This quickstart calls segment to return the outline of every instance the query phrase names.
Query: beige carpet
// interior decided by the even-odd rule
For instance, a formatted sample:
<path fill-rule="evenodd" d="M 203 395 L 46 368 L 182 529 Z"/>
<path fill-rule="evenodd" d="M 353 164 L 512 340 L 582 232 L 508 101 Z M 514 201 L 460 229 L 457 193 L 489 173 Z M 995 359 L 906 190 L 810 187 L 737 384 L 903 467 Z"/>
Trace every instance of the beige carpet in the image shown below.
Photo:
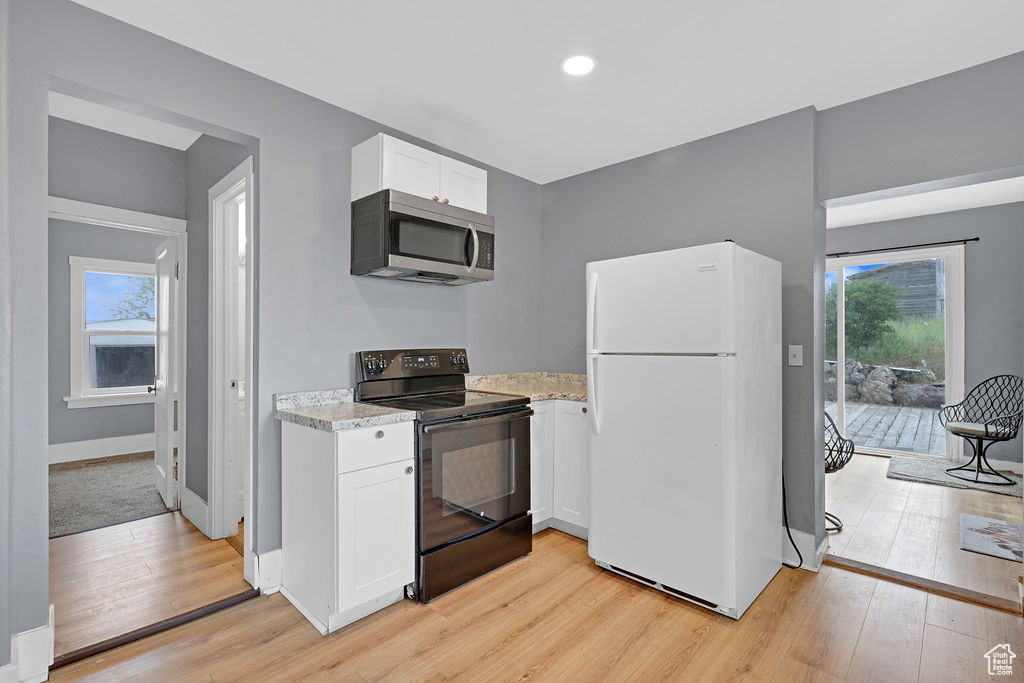
<path fill-rule="evenodd" d="M 950 476 L 944 469 L 952 466 L 951 462 L 938 458 L 933 459 L 921 457 L 891 457 L 887 473 L 888 478 L 935 484 L 954 488 L 983 490 L 1003 495 L 1022 497 L 1022 476 L 1011 472 L 1003 472 L 1004 475 L 1014 480 L 1016 484 L 1004 486 L 971 482 Z M 961 472 L 961 474 L 972 474 L 972 472 Z"/>
<path fill-rule="evenodd" d="M 118 461 L 88 463 L 82 466 L 51 468 L 49 475 L 49 537 L 53 538 L 135 520 L 168 512 L 157 490 L 152 456 Z"/>

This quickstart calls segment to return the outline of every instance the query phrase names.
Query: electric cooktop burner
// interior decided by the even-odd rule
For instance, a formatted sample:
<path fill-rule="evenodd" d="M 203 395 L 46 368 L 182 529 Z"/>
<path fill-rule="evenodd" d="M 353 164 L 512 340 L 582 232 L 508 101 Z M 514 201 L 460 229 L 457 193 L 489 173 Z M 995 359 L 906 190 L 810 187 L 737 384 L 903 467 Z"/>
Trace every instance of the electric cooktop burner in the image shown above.
<path fill-rule="evenodd" d="M 357 370 L 361 379 L 356 388 L 356 400 L 402 410 L 415 411 L 420 421 L 466 416 L 512 409 L 529 404 L 529 397 L 495 392 L 467 390 L 464 376 L 469 373 L 469 364 L 465 349 L 438 349 L 361 351 L 356 354 Z"/>
<path fill-rule="evenodd" d="M 474 414 L 499 410 L 529 403 L 529 399 L 522 396 L 489 392 L 468 390 L 404 396 L 380 399 L 362 400 L 378 405 L 401 410 L 417 411 L 417 418 L 422 420 Z"/>

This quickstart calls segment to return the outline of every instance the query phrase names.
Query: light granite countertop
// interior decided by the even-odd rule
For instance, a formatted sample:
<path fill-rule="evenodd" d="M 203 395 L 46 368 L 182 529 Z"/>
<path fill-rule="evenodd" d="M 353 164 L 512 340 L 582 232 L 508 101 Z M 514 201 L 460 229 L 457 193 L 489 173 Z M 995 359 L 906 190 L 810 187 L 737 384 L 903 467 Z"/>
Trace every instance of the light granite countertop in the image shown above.
<path fill-rule="evenodd" d="M 324 431 L 335 432 L 411 421 L 415 420 L 415 412 L 398 410 L 365 403 L 353 402 L 353 389 L 337 389 L 333 390 L 278 394 L 274 395 L 274 417 L 280 420 Z"/>
<path fill-rule="evenodd" d="M 545 372 L 520 372 L 483 375 L 470 375 L 466 377 L 466 389 L 474 389 L 524 395 L 530 396 L 531 401 L 540 401 L 556 399 L 585 402 L 587 389 L 586 384 L 586 375 L 580 374 Z"/>
<path fill-rule="evenodd" d="M 316 391 L 274 394 L 274 418 L 318 430 L 334 432 L 415 420 L 415 412 L 399 410 L 354 401 L 354 393 L 351 388 Z M 586 401 L 586 376 L 581 374 L 542 372 L 521 372 L 484 375 L 467 375 L 466 388 L 529 396 L 532 401 L 554 400 Z"/>

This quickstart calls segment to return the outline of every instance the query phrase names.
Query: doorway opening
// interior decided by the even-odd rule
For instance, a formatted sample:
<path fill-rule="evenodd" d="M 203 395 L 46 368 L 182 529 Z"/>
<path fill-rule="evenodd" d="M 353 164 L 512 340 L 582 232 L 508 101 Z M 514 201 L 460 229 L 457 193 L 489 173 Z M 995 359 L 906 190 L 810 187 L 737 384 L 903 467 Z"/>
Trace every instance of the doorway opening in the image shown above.
<path fill-rule="evenodd" d="M 207 191 L 243 159 L 249 168 L 241 207 L 246 228 L 234 247 L 246 256 L 235 266 L 236 285 L 227 295 L 252 304 L 248 251 L 251 234 L 252 165 L 249 146 L 181 129 L 168 138 L 166 123 L 154 129 L 155 140 L 146 139 L 148 119 L 136 115 L 135 125 L 119 130 L 124 111 L 99 124 L 96 118 L 105 108 L 90 102 L 88 122 L 77 119 L 79 110 L 60 95 L 50 117 L 50 273 L 65 284 L 50 287 L 50 393 L 64 405 L 50 410 L 51 463 L 50 510 L 62 509 L 71 525 L 49 540 L 51 600 L 54 618 L 54 666 L 61 666 L 256 595 L 249 528 L 215 535 L 208 513 L 224 503 L 219 489 L 209 487 L 207 441 L 207 359 L 210 335 L 193 315 L 219 299 L 208 292 L 207 280 L 188 270 L 189 261 L 206 265 L 209 256 Z M 126 487 L 153 508 L 146 514 L 108 492 L 123 486 L 118 473 L 128 468 L 137 476 Z M 249 501 L 250 443 L 234 463 L 243 512 Z M 246 317 L 235 335 L 251 347 L 251 317 Z M 93 485 L 101 491 L 84 506 L 71 503 Z M 203 512 L 193 519 L 182 513 L 198 500 Z M 186 482 L 189 461 L 199 481 Z M 197 207 L 186 202 L 189 195 L 204 197 Z M 53 487 L 58 475 L 69 483 L 62 490 Z M 72 200 L 67 196 L 94 198 L 100 203 Z M 249 409 L 237 421 L 251 421 Z M 243 375 L 248 390 L 251 372 Z"/>
<path fill-rule="evenodd" d="M 883 211 L 860 223 L 830 225 L 826 233 L 825 302 L 825 366 L 824 409 L 838 433 L 853 441 L 853 457 L 831 461 L 824 479 L 825 510 L 842 523 L 828 530 L 828 562 L 919 586 L 944 595 L 1020 613 L 1021 548 L 1002 547 L 1000 527 L 1022 524 L 1024 505 L 1020 490 L 1020 441 L 1005 441 L 993 449 L 1001 469 L 1018 484 L 999 488 L 960 480 L 947 471 L 965 463 L 964 438 L 946 427 L 953 420 L 947 407 L 961 402 L 990 376 L 1021 374 L 1020 300 L 1012 293 L 1020 272 L 1019 254 L 1024 242 L 1018 228 L 1024 218 L 1024 205 L 1011 203 L 887 216 Z M 901 189 L 878 192 L 881 204 Z M 849 200 L 839 200 L 840 208 L 849 208 Z"/>

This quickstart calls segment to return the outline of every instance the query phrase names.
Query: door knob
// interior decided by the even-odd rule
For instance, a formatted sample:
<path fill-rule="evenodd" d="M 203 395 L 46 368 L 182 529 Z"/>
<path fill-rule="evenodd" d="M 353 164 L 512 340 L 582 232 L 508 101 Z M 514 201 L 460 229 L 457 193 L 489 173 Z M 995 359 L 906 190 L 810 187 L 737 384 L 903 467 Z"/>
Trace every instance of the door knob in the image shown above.
<path fill-rule="evenodd" d="M 444 204 L 449 204 L 449 200 L 448 198 L 444 198 L 443 201 Z"/>
<path fill-rule="evenodd" d="M 412 474 L 413 472 L 413 467 L 411 466 L 407 466 L 405 469 L 405 473 L 408 474 Z"/>
<path fill-rule="evenodd" d="M 374 436 L 378 439 L 382 439 L 384 436 L 384 431 L 382 430 L 378 430 Z"/>
<path fill-rule="evenodd" d="M 439 197 L 435 195 L 436 196 L 432 196 L 432 200 L 435 201 L 439 201 Z"/>

